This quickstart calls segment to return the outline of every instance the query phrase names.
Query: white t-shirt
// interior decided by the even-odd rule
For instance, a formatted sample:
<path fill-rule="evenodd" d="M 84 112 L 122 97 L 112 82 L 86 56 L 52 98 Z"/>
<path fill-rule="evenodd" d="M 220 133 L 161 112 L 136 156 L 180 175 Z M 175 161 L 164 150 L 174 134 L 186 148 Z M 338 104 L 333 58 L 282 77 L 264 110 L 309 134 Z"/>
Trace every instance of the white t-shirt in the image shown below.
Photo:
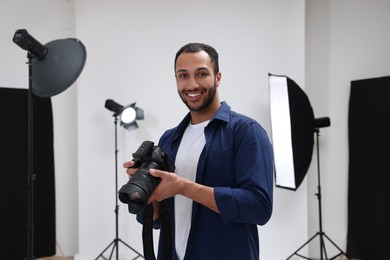
<path fill-rule="evenodd" d="M 204 129 L 207 125 L 209 121 L 206 121 L 195 125 L 189 124 L 184 133 L 177 153 L 175 162 L 176 170 L 176 174 L 189 180 L 195 181 L 198 162 L 201 153 L 204 147 L 206 142 L 204 133 Z M 191 223 L 192 207 L 193 201 L 190 199 L 181 195 L 176 195 L 174 199 L 175 201 L 175 246 L 179 259 L 183 259 L 185 254 Z"/>

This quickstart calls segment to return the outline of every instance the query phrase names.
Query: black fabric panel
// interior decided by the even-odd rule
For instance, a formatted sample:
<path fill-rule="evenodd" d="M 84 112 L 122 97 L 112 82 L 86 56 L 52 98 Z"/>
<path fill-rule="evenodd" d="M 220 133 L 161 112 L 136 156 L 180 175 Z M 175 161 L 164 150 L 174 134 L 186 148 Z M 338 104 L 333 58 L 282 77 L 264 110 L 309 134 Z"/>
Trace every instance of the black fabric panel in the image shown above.
<path fill-rule="evenodd" d="M 383 77 L 363 80 L 352 81 L 349 108 L 349 179 L 348 202 L 348 225 L 347 252 L 351 257 L 365 260 L 390 259 L 390 190 L 389 186 L 390 182 L 390 134 L 390 77 Z"/>
<path fill-rule="evenodd" d="M 291 127 L 292 137 L 293 155 L 296 190 L 298 188 L 304 179 L 311 163 L 314 143 L 314 121 L 315 123 L 314 113 L 309 100 L 305 92 L 291 79 L 287 78 L 288 86 L 289 105 L 290 111 Z"/>
<path fill-rule="evenodd" d="M 1 259 L 23 259 L 27 256 L 28 190 L 27 182 L 28 170 L 28 90 L 22 89 L 0 88 L 0 138 L 1 142 L 0 149 L 1 176 L 0 187 L 1 218 L 0 225 L 0 230 Z M 34 96 L 33 103 L 33 143 L 33 171 L 36 175 L 34 186 L 34 257 L 41 257 L 55 255 L 56 244 L 55 233 L 55 194 L 53 140 L 53 126 L 51 98 L 40 98 Z"/>

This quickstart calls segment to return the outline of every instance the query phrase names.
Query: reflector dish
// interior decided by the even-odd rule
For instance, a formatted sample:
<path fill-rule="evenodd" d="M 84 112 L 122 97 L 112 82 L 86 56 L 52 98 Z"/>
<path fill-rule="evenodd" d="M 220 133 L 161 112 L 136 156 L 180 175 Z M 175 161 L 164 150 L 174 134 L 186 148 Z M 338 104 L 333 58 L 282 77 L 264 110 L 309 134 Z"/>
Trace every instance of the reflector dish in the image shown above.
<path fill-rule="evenodd" d="M 81 73 L 86 61 L 86 50 L 84 45 L 79 40 L 70 38 L 66 39 L 55 40 L 48 43 L 44 46 L 48 49 L 47 55 L 42 59 L 32 58 L 32 92 L 36 95 L 42 97 L 50 97 L 58 94 L 65 90 L 74 83 Z"/>

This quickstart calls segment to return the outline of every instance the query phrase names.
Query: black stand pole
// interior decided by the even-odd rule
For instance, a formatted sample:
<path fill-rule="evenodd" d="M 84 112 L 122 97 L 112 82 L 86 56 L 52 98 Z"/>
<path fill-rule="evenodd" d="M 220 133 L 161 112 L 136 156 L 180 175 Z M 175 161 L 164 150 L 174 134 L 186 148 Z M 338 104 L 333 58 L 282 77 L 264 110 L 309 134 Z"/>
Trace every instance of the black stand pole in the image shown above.
<path fill-rule="evenodd" d="M 33 104 L 32 81 L 32 58 L 29 52 L 28 54 L 29 78 L 28 101 L 28 171 L 27 175 L 28 181 L 28 213 L 27 236 L 27 257 L 25 257 L 25 260 L 35 260 L 34 251 L 34 191 L 34 187 L 35 175 L 33 172 Z"/>
<path fill-rule="evenodd" d="M 317 161 L 318 183 L 318 193 L 314 194 L 316 195 L 318 199 L 319 219 L 319 231 L 300 247 L 291 255 L 287 258 L 287 260 L 291 258 L 292 256 L 296 255 L 302 258 L 312 260 L 312 259 L 299 254 L 298 252 L 304 247 L 310 243 L 315 237 L 319 236 L 320 244 L 320 260 L 330 260 L 334 259 L 339 256 L 343 255 L 347 257 L 347 260 L 351 258 L 339 248 L 323 231 L 322 222 L 322 214 L 321 195 L 320 172 L 320 167 L 319 144 L 319 128 L 315 129 L 317 145 Z M 325 238 L 339 250 L 339 253 L 331 258 L 328 258 L 325 245 L 325 241 L 324 238 Z"/>
<path fill-rule="evenodd" d="M 122 240 L 119 237 L 119 231 L 118 224 L 119 220 L 118 217 L 119 209 L 117 192 L 118 190 L 118 172 L 117 159 L 118 155 L 117 142 L 117 123 L 118 119 L 117 118 L 118 114 L 116 113 L 112 116 L 114 116 L 115 134 L 115 186 L 115 197 L 116 205 L 115 209 L 116 221 L 116 236 L 114 240 L 107 246 L 95 260 L 102 258 L 106 260 L 105 256 L 104 258 L 104 254 L 112 245 L 112 247 L 109 258 L 107 259 L 111 259 L 115 249 L 116 255 L 116 260 L 120 259 L 119 258 L 119 242 L 120 242 L 136 253 L 138 255 L 132 259 L 136 259 L 143 256 L 138 252 Z"/>

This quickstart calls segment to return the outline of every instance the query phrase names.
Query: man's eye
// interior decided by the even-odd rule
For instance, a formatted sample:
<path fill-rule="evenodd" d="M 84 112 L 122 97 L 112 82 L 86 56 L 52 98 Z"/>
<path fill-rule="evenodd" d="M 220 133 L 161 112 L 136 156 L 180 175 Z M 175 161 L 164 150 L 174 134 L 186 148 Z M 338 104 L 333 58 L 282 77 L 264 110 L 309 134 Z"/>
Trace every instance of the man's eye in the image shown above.
<path fill-rule="evenodd" d="M 186 74 L 178 74 L 178 78 L 184 79 L 188 77 L 188 75 Z"/>
<path fill-rule="evenodd" d="M 207 75 L 207 73 L 202 72 L 197 74 L 199 78 L 200 77 L 206 77 Z"/>

